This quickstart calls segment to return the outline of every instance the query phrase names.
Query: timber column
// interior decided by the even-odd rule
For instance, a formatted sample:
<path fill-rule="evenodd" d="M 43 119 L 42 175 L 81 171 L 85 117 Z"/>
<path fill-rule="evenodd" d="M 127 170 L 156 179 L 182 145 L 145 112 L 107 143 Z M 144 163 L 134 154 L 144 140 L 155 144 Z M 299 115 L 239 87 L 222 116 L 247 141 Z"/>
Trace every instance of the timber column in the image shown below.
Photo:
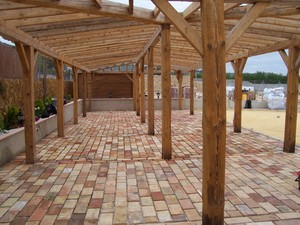
<path fill-rule="evenodd" d="M 35 113 L 34 106 L 35 108 L 34 97 L 34 66 L 35 62 L 34 49 L 32 46 L 25 46 L 20 43 L 15 43 L 23 70 L 23 77 L 24 85 L 23 89 L 24 107 L 24 127 L 25 143 L 26 163 L 28 164 L 36 162 L 36 140 L 35 119 Z"/>
<path fill-rule="evenodd" d="M 63 61 L 56 59 L 54 59 L 54 62 L 56 70 L 56 89 L 57 97 L 56 95 L 57 101 L 57 127 L 58 137 L 64 137 L 64 78 Z"/>
<path fill-rule="evenodd" d="M 178 83 L 178 109 L 181 110 L 182 110 L 182 89 L 183 75 L 181 71 L 182 70 L 177 70 L 176 79 L 177 77 Z"/>
<path fill-rule="evenodd" d="M 300 55 L 300 51 L 299 47 L 290 47 L 289 50 L 288 62 L 287 91 L 286 115 L 285 122 L 284 148 L 284 152 L 291 153 L 295 153 L 296 130 L 298 106 L 298 87 L 299 77 Z"/>
<path fill-rule="evenodd" d="M 78 70 L 77 68 L 73 66 L 72 68 L 73 72 L 73 98 L 74 103 L 73 116 L 74 124 L 78 124 Z"/>
<path fill-rule="evenodd" d="M 154 48 L 152 45 L 148 50 L 148 77 L 147 75 L 148 83 L 147 81 L 148 85 L 148 133 L 149 135 L 153 135 L 155 134 L 154 127 L 154 53 L 153 55 Z"/>
<path fill-rule="evenodd" d="M 82 109 L 83 117 L 86 117 L 87 115 L 86 104 L 86 100 L 87 84 L 87 73 L 84 71 L 82 71 L 83 81 L 83 92 L 82 99 L 83 97 L 82 105 Z"/>
<path fill-rule="evenodd" d="M 91 112 L 92 110 L 92 80 L 93 74 L 89 73 L 88 74 L 88 91 L 87 89 L 88 95 L 88 112 Z"/>
<path fill-rule="evenodd" d="M 232 66 L 234 70 L 235 76 L 235 81 L 234 100 L 234 116 L 233 120 L 234 128 L 234 132 L 239 133 L 241 133 L 242 110 L 242 73 L 246 63 L 247 59 L 248 58 L 241 58 L 243 59 L 238 59 L 234 61 L 231 61 Z"/>
<path fill-rule="evenodd" d="M 161 70 L 162 102 L 162 159 L 171 159 L 172 154 L 171 133 L 171 90 L 170 92 L 171 86 L 171 74 L 170 51 L 170 24 L 163 24 L 161 34 L 161 60 L 162 64 L 161 66 Z"/>
<path fill-rule="evenodd" d="M 140 80 L 140 87 L 141 91 L 140 100 L 140 108 L 141 114 L 140 112 L 141 118 L 141 123 L 145 123 L 145 84 L 144 67 L 144 57 L 142 57 L 141 62 Z"/>
<path fill-rule="evenodd" d="M 190 73 L 190 115 L 194 115 L 194 84 L 195 70 L 191 70 Z"/>
<path fill-rule="evenodd" d="M 201 7 L 202 34 L 203 46 L 203 120 L 202 124 L 203 132 L 203 179 L 202 183 L 203 213 L 203 224 L 208 225 L 224 225 L 224 204 L 225 168 L 226 131 L 226 83 L 225 60 L 225 48 L 224 25 L 224 0 L 201 0 Z"/>
<path fill-rule="evenodd" d="M 136 88 L 135 86 L 136 90 L 135 88 L 136 94 L 136 115 L 139 116 L 140 116 L 140 93 L 138 92 L 140 92 L 139 88 L 140 90 L 139 84 L 140 80 L 139 82 L 140 79 L 139 76 L 140 78 L 139 73 L 139 62 L 137 62 L 136 65 L 136 77 L 135 75 L 136 81 Z"/>

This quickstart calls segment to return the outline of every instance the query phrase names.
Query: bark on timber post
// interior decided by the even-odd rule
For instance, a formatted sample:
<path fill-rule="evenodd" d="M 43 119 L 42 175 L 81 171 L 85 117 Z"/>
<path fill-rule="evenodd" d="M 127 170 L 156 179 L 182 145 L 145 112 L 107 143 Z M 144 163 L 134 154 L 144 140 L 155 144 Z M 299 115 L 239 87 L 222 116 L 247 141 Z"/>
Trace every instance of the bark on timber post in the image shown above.
<path fill-rule="evenodd" d="M 153 50 L 154 52 L 154 47 L 150 47 L 148 50 L 148 77 L 147 75 L 148 81 L 148 133 L 149 135 L 153 135 L 155 134 L 154 127 L 154 57 Z"/>
<path fill-rule="evenodd" d="M 64 78 L 63 61 L 56 59 L 54 59 L 56 71 L 56 89 L 57 97 L 56 95 L 57 101 L 57 127 L 58 137 L 64 137 Z"/>
<path fill-rule="evenodd" d="M 234 70 L 235 76 L 235 82 L 234 101 L 234 117 L 233 121 L 234 127 L 234 132 L 239 133 L 241 133 L 242 110 L 242 74 L 244 67 L 246 63 L 247 58 L 241 58 L 243 59 L 238 59 L 234 61 L 231 62 L 232 66 Z"/>
<path fill-rule="evenodd" d="M 190 115 L 194 115 L 194 84 L 195 70 L 191 70 L 190 73 Z"/>
<path fill-rule="evenodd" d="M 72 67 L 73 73 L 73 94 L 74 104 L 73 115 L 74 119 L 73 117 L 74 124 L 78 124 L 78 69 L 76 67 Z"/>
<path fill-rule="evenodd" d="M 141 89 L 140 102 L 141 118 L 141 123 L 145 123 L 145 84 L 144 67 L 144 57 L 142 57 L 141 61 L 141 65 L 140 80 L 141 84 L 140 85 Z"/>
<path fill-rule="evenodd" d="M 178 109 L 181 110 L 182 110 L 182 87 L 183 75 L 181 71 L 179 70 L 175 71 L 177 72 L 176 77 L 178 81 Z"/>
<path fill-rule="evenodd" d="M 88 111 L 91 112 L 92 110 L 92 96 L 91 98 L 92 94 L 92 74 L 90 73 L 88 73 L 88 78 L 87 76 L 88 80 L 88 91 L 87 89 L 88 93 Z"/>
<path fill-rule="evenodd" d="M 136 65 L 136 110 L 137 116 L 140 116 L 140 102 L 139 83 L 140 78 L 139 73 L 139 61 Z"/>
<path fill-rule="evenodd" d="M 82 98 L 83 96 L 82 107 L 83 117 L 86 117 L 87 115 L 86 104 L 86 100 L 87 84 L 87 74 L 84 70 L 82 73 L 83 79 L 83 93 Z"/>
<path fill-rule="evenodd" d="M 299 70 L 299 65 L 296 65 L 297 60 L 300 56 L 300 51 L 299 47 L 290 47 L 289 50 L 289 57 L 287 83 L 287 100 L 286 109 L 285 130 L 284 143 L 284 147 L 283 151 L 289 153 L 294 153 L 295 151 L 296 129 L 297 120 L 298 102 L 298 92 Z"/>
<path fill-rule="evenodd" d="M 162 159 L 171 159 L 172 154 L 171 133 L 171 90 L 170 92 L 171 86 L 171 75 L 170 52 L 170 24 L 164 24 L 160 26 L 162 26 L 161 39 L 161 51 L 162 63 L 161 67 L 162 91 Z"/>
<path fill-rule="evenodd" d="M 23 93 L 24 103 L 24 125 L 25 143 L 26 163 L 29 164 L 36 162 L 36 132 L 35 127 L 34 94 L 34 50 L 32 46 L 25 46 L 19 43 L 16 43 L 16 46 L 23 69 L 23 73 L 24 73 L 23 77 L 24 85 Z"/>
<path fill-rule="evenodd" d="M 203 224 L 208 225 L 224 225 L 224 196 L 225 174 L 225 160 L 226 138 L 226 84 L 225 61 L 225 48 L 224 25 L 224 0 L 201 0 L 201 11 L 203 50 L 203 135 L 203 180 L 202 185 L 203 207 Z"/>

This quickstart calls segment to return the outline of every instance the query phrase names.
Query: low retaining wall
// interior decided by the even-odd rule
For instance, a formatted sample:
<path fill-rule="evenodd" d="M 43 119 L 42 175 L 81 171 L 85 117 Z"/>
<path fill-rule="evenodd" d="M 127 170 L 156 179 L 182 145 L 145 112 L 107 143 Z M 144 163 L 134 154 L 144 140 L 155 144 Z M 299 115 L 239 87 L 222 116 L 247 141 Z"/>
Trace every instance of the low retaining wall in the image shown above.
<path fill-rule="evenodd" d="M 6 134 L 2 134 L 0 137 L 0 166 L 11 160 L 16 156 L 23 152 L 25 148 L 24 132 L 24 128 L 19 128 L 11 130 Z M 42 119 L 36 122 L 36 142 L 53 132 L 57 129 L 57 115 L 53 115 L 48 118 Z M 74 105 L 72 101 L 64 106 L 64 121 L 65 123 L 73 119 L 73 107 Z M 82 100 L 78 100 L 78 113 L 82 113 Z"/>
<path fill-rule="evenodd" d="M 133 99 L 131 98 L 109 98 L 107 99 L 92 99 L 92 111 L 128 111 L 133 110 Z M 252 108 L 259 109 L 267 109 L 268 107 L 268 103 L 266 102 L 256 101 L 252 101 Z M 154 99 L 154 106 L 155 110 L 161 110 L 162 106 L 161 107 L 162 102 L 161 99 Z M 194 109 L 202 109 L 203 105 L 202 103 L 202 99 L 195 99 L 194 104 Z M 173 99 L 172 98 L 171 103 L 172 110 L 178 110 L 178 99 Z M 190 100 L 188 99 L 183 99 L 183 109 L 188 110 L 190 106 Z M 227 109 L 233 109 L 234 107 L 234 101 L 230 100 L 227 100 Z M 147 110 L 148 104 L 148 102 L 146 98 L 145 100 L 145 107 Z M 242 105 L 244 108 L 245 102 L 246 101 L 242 101 Z M 86 104 L 88 105 L 88 100 Z"/>
<path fill-rule="evenodd" d="M 92 99 L 92 111 L 129 111 L 133 110 L 133 99 L 131 98 L 109 98 L 107 99 Z M 162 106 L 161 107 L 162 102 L 161 99 L 154 99 L 154 109 L 157 110 L 161 110 Z M 172 98 L 171 103 L 172 110 L 177 110 L 178 108 L 178 99 L 173 99 Z M 194 108 L 197 109 L 201 109 L 202 107 L 202 100 L 201 100 L 196 99 L 194 103 Z M 183 99 L 183 109 L 189 109 L 190 104 L 190 100 L 188 99 Z M 148 101 L 149 100 L 145 99 L 145 109 L 149 108 L 148 107 Z M 88 100 L 86 104 L 88 105 Z"/>

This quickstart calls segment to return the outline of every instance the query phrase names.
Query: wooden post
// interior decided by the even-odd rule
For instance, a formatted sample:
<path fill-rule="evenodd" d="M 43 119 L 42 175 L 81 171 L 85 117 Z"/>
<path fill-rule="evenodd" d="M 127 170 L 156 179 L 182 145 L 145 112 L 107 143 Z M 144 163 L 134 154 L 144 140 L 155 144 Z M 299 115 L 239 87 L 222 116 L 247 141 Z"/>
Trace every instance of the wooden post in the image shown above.
<path fill-rule="evenodd" d="M 147 81 L 148 85 L 148 133 L 149 135 L 153 135 L 155 134 L 154 127 L 154 51 L 154 47 L 151 46 L 148 50 L 148 77 L 147 75 L 148 83 Z"/>
<path fill-rule="evenodd" d="M 202 124 L 203 132 L 203 157 L 202 186 L 203 214 L 202 223 L 206 225 L 224 225 L 224 211 L 225 165 L 226 133 L 226 83 L 225 60 L 225 48 L 224 25 L 224 0 L 207 0 L 201 2 L 202 39 L 203 43 L 203 120 Z"/>
<path fill-rule="evenodd" d="M 73 72 L 73 94 L 74 104 L 73 115 L 74 119 L 73 117 L 74 124 L 78 124 L 78 70 L 77 68 L 73 66 L 72 68 Z"/>
<path fill-rule="evenodd" d="M 178 82 L 178 109 L 181 110 L 182 110 L 182 87 L 183 75 L 181 71 L 182 70 L 177 70 L 176 73 L 177 71 L 177 75 L 176 75 Z"/>
<path fill-rule="evenodd" d="M 88 95 L 88 111 L 91 112 L 92 110 L 92 74 L 90 73 L 86 74 L 89 76 L 87 77 L 88 83 L 88 89 L 87 87 L 88 91 L 87 89 Z"/>
<path fill-rule="evenodd" d="M 136 93 L 136 84 L 137 86 L 136 82 L 137 80 L 136 78 L 137 74 L 133 71 L 133 67 L 132 69 L 133 73 L 133 111 L 136 111 L 137 110 L 136 101 L 137 103 L 136 98 L 137 98 Z"/>
<path fill-rule="evenodd" d="M 63 61 L 56 59 L 54 59 L 54 61 L 56 72 L 56 89 L 57 97 L 56 95 L 57 101 L 57 127 L 58 137 L 64 137 L 64 76 L 63 71 L 64 73 L 63 66 Z"/>
<path fill-rule="evenodd" d="M 234 101 L 234 117 L 233 121 L 234 127 L 234 132 L 239 133 L 241 133 L 242 110 L 242 73 L 246 63 L 247 59 L 248 58 L 241 58 L 243 59 L 238 59 L 234 61 L 231 61 L 232 66 L 234 70 L 235 76 L 235 82 Z"/>
<path fill-rule="evenodd" d="M 87 115 L 86 104 L 86 100 L 87 84 L 87 73 L 84 71 L 82 71 L 83 81 L 83 92 L 82 99 L 83 97 L 82 106 L 83 117 L 86 117 Z"/>
<path fill-rule="evenodd" d="M 139 77 L 139 61 L 136 65 L 136 108 L 137 116 L 140 116 L 140 102 L 139 83 L 140 78 Z"/>
<path fill-rule="evenodd" d="M 296 127 L 297 123 L 298 101 L 298 89 L 299 73 L 299 69 L 300 51 L 299 47 L 290 47 L 289 50 L 288 66 L 287 87 L 287 98 L 286 109 L 285 128 L 284 143 L 284 147 L 283 151 L 289 153 L 295 153 Z"/>
<path fill-rule="evenodd" d="M 190 115 L 194 115 L 194 84 L 195 70 L 191 70 L 190 73 Z"/>
<path fill-rule="evenodd" d="M 171 133 L 171 78 L 171 74 L 170 51 L 170 24 L 163 24 L 161 34 L 161 63 L 162 61 L 161 70 L 162 102 L 162 159 L 171 159 L 172 154 Z"/>
<path fill-rule="evenodd" d="M 141 91 L 140 96 L 140 107 L 141 115 L 140 113 L 141 117 L 141 123 L 145 123 L 145 87 L 144 64 L 144 57 L 142 57 L 141 62 L 140 80 L 140 87 Z"/>
<path fill-rule="evenodd" d="M 43 70 L 44 68 L 43 74 L 44 72 L 43 79 L 43 99 L 45 100 L 47 96 L 47 59 L 48 58 L 44 57 L 43 64 Z"/>
<path fill-rule="evenodd" d="M 32 46 L 25 46 L 20 43 L 16 43 L 16 46 L 18 53 L 23 69 L 23 81 L 24 83 L 23 88 L 24 110 L 24 126 L 25 144 L 26 164 L 34 163 L 36 160 L 36 141 L 35 118 L 35 112 L 34 108 L 35 106 L 34 99 L 34 62 L 34 50 Z"/>

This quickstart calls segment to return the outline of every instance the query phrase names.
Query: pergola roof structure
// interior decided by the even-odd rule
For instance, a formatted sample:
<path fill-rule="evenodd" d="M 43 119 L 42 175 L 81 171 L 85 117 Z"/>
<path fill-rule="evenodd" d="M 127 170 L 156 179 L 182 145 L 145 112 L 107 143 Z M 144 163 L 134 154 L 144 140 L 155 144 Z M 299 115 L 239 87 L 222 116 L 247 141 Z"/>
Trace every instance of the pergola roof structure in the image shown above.
<path fill-rule="evenodd" d="M 58 1 L 46 0 L 0 0 L 0 34 L 13 41 L 19 41 L 32 45 L 41 52 L 52 57 L 61 59 L 66 63 L 75 66 L 88 72 L 100 70 L 106 67 L 137 62 L 147 50 L 147 44 L 151 45 L 155 40 L 159 42 L 154 49 L 155 64 L 161 64 L 159 35 L 160 31 L 160 24 L 168 22 L 176 25 L 171 27 L 171 67 L 184 67 L 190 69 L 201 68 L 201 31 L 200 2 L 190 0 L 191 4 L 183 13 L 179 13 L 166 1 L 153 1 L 158 7 L 154 11 L 133 6 L 133 1 L 129 1 L 128 5 L 107 1 L 85 0 L 81 1 L 63 0 Z M 300 45 L 300 0 L 225 0 L 224 8 L 226 44 L 226 61 L 275 51 L 287 48 L 291 45 Z"/>

